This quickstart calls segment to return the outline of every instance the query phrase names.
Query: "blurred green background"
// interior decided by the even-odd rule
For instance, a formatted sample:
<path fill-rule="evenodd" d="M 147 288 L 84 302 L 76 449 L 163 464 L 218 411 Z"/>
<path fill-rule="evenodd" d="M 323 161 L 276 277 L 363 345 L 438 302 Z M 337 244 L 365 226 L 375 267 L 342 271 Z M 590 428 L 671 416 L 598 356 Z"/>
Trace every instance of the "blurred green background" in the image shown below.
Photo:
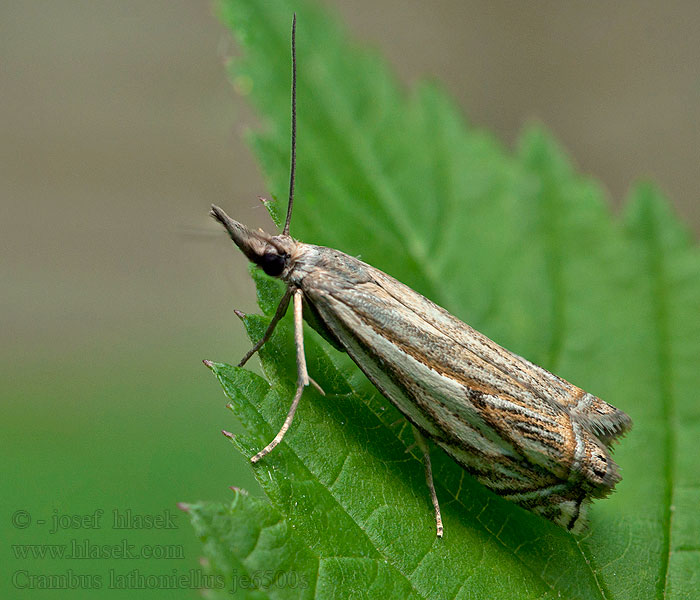
<path fill-rule="evenodd" d="M 0 8 L 0 104 L 2 368 L 3 598 L 71 598 L 119 595 L 112 587 L 126 586 L 128 597 L 196 597 L 200 546 L 176 502 L 230 498 L 229 485 L 256 488 L 247 467 L 218 431 L 235 428 L 223 395 L 201 358 L 235 362 L 249 345 L 232 309 L 257 310 L 245 260 L 207 218 L 208 205 L 215 201 L 246 224 L 271 228 L 256 195 L 269 193 L 243 138 L 246 128 L 258 126 L 254 113 L 226 81 L 223 59 L 238 52 L 206 1 L 116 1 L 3 2 Z M 336 2 L 332 4 L 358 38 L 380 48 L 408 85 L 424 75 L 442 80 L 473 122 L 512 144 L 525 121 L 542 120 L 566 147 L 581 170 L 602 180 L 617 207 L 634 178 L 654 178 L 696 232 L 700 232 L 700 6 L 696 2 L 595 4 L 379 1 Z M 160 516 L 167 528 L 112 528 L 115 508 L 121 514 Z M 101 554 L 89 560 L 50 556 L 64 545 L 66 554 L 87 550 Z M 173 576 L 173 589 L 154 590 L 152 576 Z M 87 589 L 56 590 L 50 574 Z M 126 544 L 129 559 L 113 556 Z M 54 516 L 65 526 L 54 532 Z M 151 551 L 156 557 L 131 558 Z"/>

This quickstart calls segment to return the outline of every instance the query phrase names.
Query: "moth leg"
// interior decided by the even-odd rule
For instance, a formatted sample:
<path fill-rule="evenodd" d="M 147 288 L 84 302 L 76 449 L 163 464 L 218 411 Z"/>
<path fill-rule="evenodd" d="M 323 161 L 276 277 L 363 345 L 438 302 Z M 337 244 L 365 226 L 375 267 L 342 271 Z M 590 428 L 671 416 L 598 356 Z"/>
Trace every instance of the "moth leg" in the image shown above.
<path fill-rule="evenodd" d="M 295 342 L 297 361 L 297 388 L 293 401 L 286 418 L 280 430 L 273 440 L 263 449 L 251 458 L 251 462 L 255 463 L 268 454 L 281 442 L 291 424 L 305 386 L 309 386 L 310 381 L 307 370 L 304 351 L 303 336 L 302 299 L 303 295 L 301 289 L 293 291 Z M 291 287 L 289 293 L 291 296 Z"/>
<path fill-rule="evenodd" d="M 314 386 L 321 395 L 324 396 L 326 395 L 324 390 L 323 389 L 313 378 L 309 377 L 310 384 Z"/>
<path fill-rule="evenodd" d="M 254 345 L 252 349 L 248 351 L 241 361 L 239 362 L 238 367 L 242 367 L 268 340 L 271 336 L 277 324 L 286 313 L 292 293 L 292 288 L 287 288 L 283 297 L 280 302 L 272 319 L 262 338 Z"/>
<path fill-rule="evenodd" d="M 443 526 L 441 513 L 433 479 L 431 462 L 429 449 L 427 441 L 417 428 L 413 427 L 413 432 L 416 443 L 423 453 L 425 470 L 425 475 L 431 498 L 434 507 L 436 523 L 437 537 L 443 538 Z"/>

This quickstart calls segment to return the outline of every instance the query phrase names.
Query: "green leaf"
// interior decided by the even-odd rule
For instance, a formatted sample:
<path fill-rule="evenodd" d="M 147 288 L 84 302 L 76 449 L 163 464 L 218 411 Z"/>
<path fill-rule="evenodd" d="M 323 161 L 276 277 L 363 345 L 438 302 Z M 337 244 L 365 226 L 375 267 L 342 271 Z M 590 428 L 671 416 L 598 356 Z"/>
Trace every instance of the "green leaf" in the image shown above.
<path fill-rule="evenodd" d="M 293 9 L 298 14 L 299 114 L 297 193 L 291 233 L 301 240 L 342 249 L 402 280 L 508 348 L 552 370 L 631 414 L 635 427 L 615 453 L 624 477 L 613 496 L 592 505 L 590 531 L 578 538 L 490 493 L 437 450 L 432 460 L 447 533 L 442 541 L 435 538 L 433 515 L 418 455 L 406 451 L 413 441 L 397 412 L 346 359 L 307 327 L 308 370 L 328 395 L 307 389 L 286 441 L 253 468 L 268 501 L 237 494 L 230 508 L 206 502 L 189 508 L 212 572 L 223 577 L 240 597 L 555 598 L 698 598 L 700 563 L 700 462 L 696 448 L 700 433 L 700 406 L 695 397 L 700 386 L 700 253 L 658 192 L 648 184 L 631 193 L 623 219 L 614 219 L 598 184 L 575 173 L 565 155 L 542 128 L 530 128 L 512 154 L 486 134 L 469 126 L 438 86 L 425 84 L 406 93 L 379 57 L 352 44 L 336 21 L 314 5 L 276 0 L 221 3 L 221 13 L 243 46 L 244 56 L 231 65 L 232 78 L 246 81 L 265 127 L 250 136 L 274 196 L 286 198 L 289 157 L 289 37 Z M 282 423 L 294 391 L 295 362 L 290 321 L 285 318 L 260 353 L 265 378 L 219 363 L 211 365 L 245 431 L 233 442 L 248 458 L 270 441 Z M 248 316 L 244 321 L 251 339 L 259 339 L 283 289 L 256 271 L 260 306 L 268 317 Z M 272 208 L 279 219 L 286 207 L 276 202 Z"/>

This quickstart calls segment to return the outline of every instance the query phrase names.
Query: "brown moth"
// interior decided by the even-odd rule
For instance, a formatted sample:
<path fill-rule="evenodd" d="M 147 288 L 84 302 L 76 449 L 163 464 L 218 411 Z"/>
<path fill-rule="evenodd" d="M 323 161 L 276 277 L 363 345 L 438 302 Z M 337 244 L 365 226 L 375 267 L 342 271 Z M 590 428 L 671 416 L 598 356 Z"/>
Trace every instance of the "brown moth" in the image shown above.
<path fill-rule="evenodd" d="M 288 212 L 282 234 L 274 235 L 250 230 L 213 205 L 210 215 L 222 224 L 240 250 L 267 274 L 282 280 L 288 287 L 264 336 L 239 363 L 241 367 L 267 341 L 293 299 L 298 374 L 296 395 L 278 436 L 250 460 L 256 463 L 280 443 L 290 425 L 305 386 L 313 382 L 307 373 L 303 344 L 303 319 L 354 361 L 374 385 L 410 421 L 423 455 L 427 482 L 435 511 L 438 536 L 442 536 L 443 526 L 433 482 L 427 437 L 491 491 L 577 534 L 586 526 L 586 510 L 592 499 L 606 497 L 622 478 L 610 452 L 612 444 L 631 427 L 630 417 L 610 404 L 498 345 L 412 289 L 379 270 L 338 250 L 299 242 L 289 235 L 294 189 L 296 123 L 296 86 L 295 17 L 292 28 L 292 145 Z"/>

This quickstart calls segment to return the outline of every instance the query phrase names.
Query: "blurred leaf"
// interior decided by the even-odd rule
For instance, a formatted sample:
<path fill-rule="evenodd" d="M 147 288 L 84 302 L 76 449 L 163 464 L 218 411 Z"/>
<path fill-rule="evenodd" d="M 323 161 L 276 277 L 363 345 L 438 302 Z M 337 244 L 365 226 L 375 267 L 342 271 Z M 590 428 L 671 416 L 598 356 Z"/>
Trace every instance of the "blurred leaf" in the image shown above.
<path fill-rule="evenodd" d="M 512 155 L 488 135 L 469 127 L 439 88 L 425 84 L 406 95 L 379 57 L 348 42 L 343 29 L 322 10 L 299 2 L 253 0 L 221 4 L 222 15 L 242 44 L 245 56 L 231 65 L 231 76 L 252 83 L 251 100 L 264 118 L 263 131 L 250 136 L 274 194 L 285 199 L 289 164 L 289 43 L 292 9 L 298 13 L 299 118 L 297 195 L 291 233 L 304 241 L 336 247 L 397 277 L 512 350 L 552 370 L 630 413 L 636 426 L 616 452 L 625 477 L 611 498 L 593 504 L 590 531 L 579 539 L 493 495 L 438 451 L 433 458 L 447 533 L 443 541 L 435 538 L 433 516 L 419 459 L 405 450 L 412 442 L 396 412 L 347 360 L 307 328 L 309 371 L 327 392 L 325 399 L 309 388 L 284 443 L 253 468 L 271 504 L 239 494 L 230 508 L 206 503 L 190 507 L 213 572 L 224 575 L 241 596 L 262 591 L 270 597 L 575 598 L 697 598 L 700 563 L 700 461 L 695 447 L 700 435 L 700 404 L 694 398 L 700 386 L 700 253 L 653 187 L 644 185 L 632 193 L 623 222 L 614 220 L 598 185 L 576 174 L 563 153 L 540 127 L 529 129 Z M 246 432 L 234 441 L 247 458 L 268 443 L 281 425 L 293 394 L 295 371 L 290 325 L 286 319 L 260 354 L 265 378 L 220 363 L 212 366 Z M 279 285 L 256 273 L 260 303 L 268 317 L 281 293 Z M 252 340 L 260 337 L 269 318 L 250 316 L 244 320 Z M 242 588 L 243 574 L 275 572 L 281 585 L 264 580 Z M 273 207 L 279 217 L 286 209 L 280 202 Z"/>

